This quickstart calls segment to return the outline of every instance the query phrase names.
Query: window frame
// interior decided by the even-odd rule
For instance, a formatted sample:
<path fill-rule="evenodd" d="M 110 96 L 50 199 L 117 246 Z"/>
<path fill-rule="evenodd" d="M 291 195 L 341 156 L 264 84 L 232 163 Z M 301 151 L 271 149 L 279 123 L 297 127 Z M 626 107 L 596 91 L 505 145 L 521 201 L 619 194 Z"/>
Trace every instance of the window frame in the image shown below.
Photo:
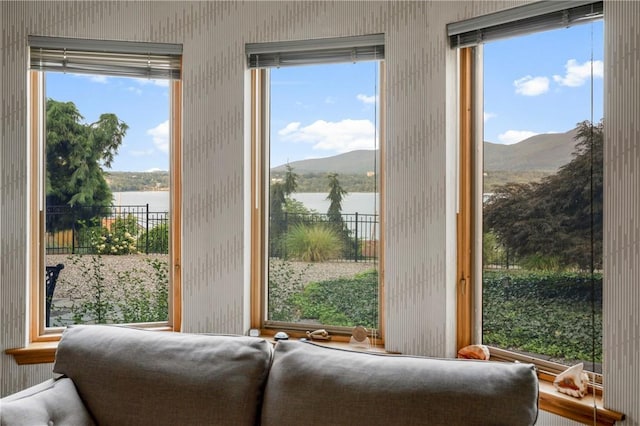
<path fill-rule="evenodd" d="M 251 225 L 250 308 L 250 328 L 260 330 L 261 335 L 271 336 L 278 331 L 287 331 L 291 337 L 301 338 L 306 336 L 306 331 L 310 329 L 308 324 L 281 323 L 271 321 L 267 323 L 268 264 L 266 260 L 268 245 L 267 237 L 268 197 L 268 163 L 270 123 L 269 99 L 270 83 L 268 68 L 250 68 L 250 115 L 251 125 L 250 129 L 251 147 L 250 159 L 251 163 L 251 198 L 250 221 Z M 379 147 L 379 179 L 378 183 L 380 212 L 379 219 L 378 282 L 378 315 L 379 321 L 375 343 L 378 347 L 384 345 L 384 216 L 385 206 L 384 202 L 385 180 L 384 166 L 385 104 L 385 69 L 384 58 L 378 61 L 379 71 Z M 331 333 L 334 341 L 348 342 L 352 331 L 352 327 L 341 327 L 321 326 Z"/>
<path fill-rule="evenodd" d="M 28 105 L 29 189 L 28 250 L 29 260 L 28 275 L 29 313 L 28 317 L 29 329 L 29 347 L 7 352 L 15 355 L 18 363 L 52 362 L 54 348 L 61 336 L 63 327 L 46 327 L 44 318 L 46 293 L 44 268 L 45 262 L 44 225 L 45 221 L 44 180 L 46 175 L 44 150 L 45 146 L 45 71 L 28 70 Z M 181 269 L 182 235 L 182 80 L 174 79 L 169 82 L 170 160 L 170 195 L 169 280 L 169 305 L 168 320 L 164 322 L 144 324 L 126 324 L 130 326 L 165 331 L 181 331 L 182 313 L 182 276 Z M 20 355 L 26 356 L 23 360 L 19 359 Z"/>
<path fill-rule="evenodd" d="M 483 174 L 483 89 L 482 44 L 458 47 L 456 70 L 458 78 L 458 181 L 457 187 L 458 209 L 456 220 L 457 240 L 456 273 L 456 351 L 470 344 L 482 344 L 482 215 L 477 213 L 482 211 Z M 591 374 L 595 379 L 595 385 L 589 384 L 589 394 L 580 400 L 558 393 L 552 383 L 557 375 L 567 369 L 565 365 L 489 346 L 491 361 L 532 363 L 536 366 L 539 382 L 539 409 L 586 424 L 611 425 L 624 419 L 624 414 L 605 408 L 603 402 L 603 383 L 602 374 Z"/>

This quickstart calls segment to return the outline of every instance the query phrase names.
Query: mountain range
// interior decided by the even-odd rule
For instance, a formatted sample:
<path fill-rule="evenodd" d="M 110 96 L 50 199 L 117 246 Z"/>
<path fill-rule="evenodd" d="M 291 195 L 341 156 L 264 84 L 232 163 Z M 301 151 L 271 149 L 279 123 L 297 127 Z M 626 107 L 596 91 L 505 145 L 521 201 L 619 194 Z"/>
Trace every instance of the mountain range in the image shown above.
<path fill-rule="evenodd" d="M 555 133 L 539 134 L 515 144 L 505 145 L 484 141 L 484 171 L 535 171 L 551 173 L 556 171 L 559 167 L 571 161 L 575 145 L 576 128 L 563 133 Z M 302 160 L 289 163 L 296 173 L 300 175 L 309 174 L 322 174 L 332 172 L 340 174 L 364 174 L 373 169 L 373 163 L 376 150 L 357 150 L 330 157 Z M 285 171 L 285 164 L 271 169 L 272 172 L 281 173 Z"/>

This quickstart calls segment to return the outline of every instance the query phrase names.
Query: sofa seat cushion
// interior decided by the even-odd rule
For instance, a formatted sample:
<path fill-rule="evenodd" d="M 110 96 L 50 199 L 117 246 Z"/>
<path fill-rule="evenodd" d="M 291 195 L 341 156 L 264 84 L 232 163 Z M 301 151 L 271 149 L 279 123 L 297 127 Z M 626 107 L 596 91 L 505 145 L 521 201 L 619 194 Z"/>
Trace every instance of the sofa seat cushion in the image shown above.
<path fill-rule="evenodd" d="M 150 331 L 111 326 L 71 326 L 65 330 L 57 349 L 54 372 L 65 375 L 73 380 L 80 396 L 99 425 L 202 425 L 206 424 L 229 425 L 254 425 L 258 419 L 260 403 L 271 360 L 272 346 L 263 339 L 238 336 L 217 336 Z"/>
<path fill-rule="evenodd" d="M 57 380 L 52 379 L 2 399 L 0 403 L 0 425 L 24 426 L 45 425 L 64 425 L 87 426 L 95 425 L 77 393 L 73 382 L 67 378 L 62 378 Z"/>
<path fill-rule="evenodd" d="M 512 364 L 467 360 L 437 359 L 352 352 L 293 341 L 281 341 L 276 344 L 273 363 L 267 383 L 262 414 L 262 426 L 313 425 L 386 426 L 395 424 L 410 425 L 530 425 L 535 423 L 538 410 L 538 385 L 534 367 L 528 364 Z"/>

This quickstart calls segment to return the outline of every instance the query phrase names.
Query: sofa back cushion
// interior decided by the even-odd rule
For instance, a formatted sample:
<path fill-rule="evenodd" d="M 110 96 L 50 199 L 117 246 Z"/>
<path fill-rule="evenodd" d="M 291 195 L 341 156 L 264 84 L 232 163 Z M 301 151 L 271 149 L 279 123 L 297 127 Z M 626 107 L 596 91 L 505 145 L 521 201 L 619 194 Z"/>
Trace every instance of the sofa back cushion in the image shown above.
<path fill-rule="evenodd" d="M 262 339 L 238 336 L 214 336 L 140 330 L 111 326 L 73 326 L 65 330 L 57 350 L 54 371 L 72 379 L 80 396 L 99 425 L 193 425 L 208 424 L 231 425 L 254 425 L 259 417 L 260 403 L 271 360 L 272 345 Z"/>
<path fill-rule="evenodd" d="M 266 388 L 262 416 L 262 426 L 315 425 L 383 426 L 392 425 L 470 425 L 483 424 L 516 426 L 535 424 L 538 410 L 538 385 L 534 367 L 528 364 L 506 364 L 483 361 L 434 359 L 416 357 L 361 353 L 323 347 L 312 344 L 292 341 L 281 341 L 276 344 L 273 362 Z"/>

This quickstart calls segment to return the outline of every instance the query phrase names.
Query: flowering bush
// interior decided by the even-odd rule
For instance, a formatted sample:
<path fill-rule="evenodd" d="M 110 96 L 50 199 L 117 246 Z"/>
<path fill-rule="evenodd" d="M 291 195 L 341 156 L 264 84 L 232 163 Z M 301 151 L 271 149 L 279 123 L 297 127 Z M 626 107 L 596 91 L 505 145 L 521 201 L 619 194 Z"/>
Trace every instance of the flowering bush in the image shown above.
<path fill-rule="evenodd" d="M 136 237 L 138 230 L 136 219 L 132 215 L 125 218 L 117 218 L 111 222 L 95 230 L 92 236 L 92 245 L 98 254 L 118 255 L 138 253 L 136 242 Z"/>

